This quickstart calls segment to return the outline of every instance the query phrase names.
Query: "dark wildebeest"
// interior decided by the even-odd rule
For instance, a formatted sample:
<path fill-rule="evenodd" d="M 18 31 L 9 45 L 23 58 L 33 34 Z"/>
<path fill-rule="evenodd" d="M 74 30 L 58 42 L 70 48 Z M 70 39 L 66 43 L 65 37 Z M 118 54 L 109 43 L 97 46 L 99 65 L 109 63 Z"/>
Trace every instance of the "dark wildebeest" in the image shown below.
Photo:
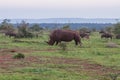
<path fill-rule="evenodd" d="M 107 32 L 103 30 L 102 30 L 98 33 L 102 34 Z"/>
<path fill-rule="evenodd" d="M 66 30 L 56 29 L 58 30 L 54 30 L 50 35 L 50 39 L 47 43 L 50 45 L 54 45 L 55 41 L 56 43 L 56 45 L 62 41 L 69 42 L 73 40 L 74 40 L 76 45 L 78 45 L 78 43 L 79 43 L 81 47 L 81 42 L 79 34 L 77 32 L 70 30 Z"/>
<path fill-rule="evenodd" d="M 80 33 L 80 37 L 82 38 L 86 38 L 89 39 L 89 34 L 87 33 Z"/>
<path fill-rule="evenodd" d="M 10 32 L 6 32 L 5 35 L 11 37 L 16 37 L 18 35 L 16 33 Z"/>
<path fill-rule="evenodd" d="M 111 38 L 112 40 L 113 35 L 109 33 L 103 33 L 102 35 L 101 33 L 101 38 Z"/>
<path fill-rule="evenodd" d="M 116 37 L 116 39 L 120 39 L 120 34 L 117 34 Z"/>

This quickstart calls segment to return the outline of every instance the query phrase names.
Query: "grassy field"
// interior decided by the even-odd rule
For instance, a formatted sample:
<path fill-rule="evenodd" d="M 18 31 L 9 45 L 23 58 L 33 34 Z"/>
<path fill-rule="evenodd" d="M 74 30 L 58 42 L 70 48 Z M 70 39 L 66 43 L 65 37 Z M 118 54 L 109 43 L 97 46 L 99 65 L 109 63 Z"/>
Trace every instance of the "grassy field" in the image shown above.
<path fill-rule="evenodd" d="M 108 44 L 113 43 L 120 45 L 120 40 L 114 39 L 111 40 L 107 39 L 102 39 L 100 38 L 100 34 L 96 32 L 91 34 L 90 39 L 88 40 L 86 39 L 82 39 L 82 46 L 75 46 L 74 41 L 65 44 L 67 45 L 65 52 L 59 45 L 50 46 L 43 41 L 48 41 L 48 35 L 44 33 L 44 34 L 38 38 L 30 38 L 16 39 L 7 37 L 1 34 L 0 35 L 0 80 L 113 80 L 110 76 L 115 77 L 119 72 L 120 74 L 120 47 L 114 48 L 110 48 L 105 46 Z M 25 59 L 15 59 L 13 58 L 17 53 L 21 53 L 25 55 Z M 120 76 L 119 74 L 116 80 L 120 80 Z"/>

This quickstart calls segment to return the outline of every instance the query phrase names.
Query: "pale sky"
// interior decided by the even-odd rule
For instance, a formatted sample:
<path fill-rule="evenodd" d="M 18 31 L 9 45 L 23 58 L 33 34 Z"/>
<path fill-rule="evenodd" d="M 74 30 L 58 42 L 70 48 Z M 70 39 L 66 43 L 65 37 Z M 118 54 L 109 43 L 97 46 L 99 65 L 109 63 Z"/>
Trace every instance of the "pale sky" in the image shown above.
<path fill-rule="evenodd" d="M 11 18 L 9 19 L 18 18 L 32 18 L 36 19 L 45 18 L 120 18 L 120 0 L 0 0 L 0 18 L 4 19 L 5 18 Z"/>

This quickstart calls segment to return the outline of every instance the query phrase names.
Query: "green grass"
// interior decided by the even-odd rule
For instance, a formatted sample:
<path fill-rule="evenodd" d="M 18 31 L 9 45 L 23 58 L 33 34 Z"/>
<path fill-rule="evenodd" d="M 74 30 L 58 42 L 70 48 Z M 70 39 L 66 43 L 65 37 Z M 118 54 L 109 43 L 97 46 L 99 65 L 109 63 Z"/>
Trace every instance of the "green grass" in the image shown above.
<path fill-rule="evenodd" d="M 18 51 L 21 53 L 25 54 L 25 58 L 26 56 L 27 58 L 32 56 L 35 57 L 39 57 L 38 61 L 42 61 L 44 62 L 43 64 L 39 63 L 33 63 L 28 61 L 20 60 L 13 64 L 19 64 L 29 63 L 29 65 L 27 66 L 19 67 L 21 66 L 16 66 L 12 67 L 12 64 L 10 67 L 4 68 L 0 66 L 0 80 L 106 80 L 103 76 L 99 75 L 94 75 L 94 76 L 90 74 L 85 70 L 77 71 L 73 68 L 74 69 L 69 70 L 69 67 L 73 66 L 76 67 L 76 66 L 78 67 L 81 65 L 66 64 L 55 64 L 54 61 L 50 63 L 47 63 L 47 61 L 51 61 L 51 58 L 59 58 L 72 59 L 70 58 L 76 59 L 83 60 L 91 62 L 91 64 L 98 64 L 102 65 L 106 67 L 111 67 L 117 70 L 120 70 L 120 48 L 108 48 L 106 47 L 106 43 L 111 42 L 113 42 L 119 45 L 120 45 L 120 40 L 115 39 L 111 40 L 103 39 L 100 38 L 100 34 L 96 32 L 97 33 L 92 33 L 89 40 L 83 39 L 82 40 L 82 47 L 78 46 L 75 46 L 75 45 L 74 41 L 67 43 L 67 48 L 64 52 L 59 46 L 53 45 L 55 46 L 50 46 L 43 41 L 48 41 L 48 35 L 42 35 L 41 37 L 37 38 L 32 38 L 26 39 L 28 38 L 16 39 L 22 41 L 20 42 L 14 42 L 15 39 L 6 37 L 4 35 L 0 35 L 0 49 L 14 49 L 29 50 L 28 51 L 24 52 L 22 52 Z M 6 51 L 6 54 L 10 54 L 11 53 Z M 17 53 L 19 53 L 18 52 L 14 53 L 11 52 L 13 55 Z M 83 68 L 82 64 L 80 68 L 81 69 Z M 33 52 L 29 52 L 30 49 Z M 3 54 L 1 51 L 0 54 Z M 120 80 L 120 77 L 117 79 Z M 109 80 L 111 79 L 106 79 Z"/>

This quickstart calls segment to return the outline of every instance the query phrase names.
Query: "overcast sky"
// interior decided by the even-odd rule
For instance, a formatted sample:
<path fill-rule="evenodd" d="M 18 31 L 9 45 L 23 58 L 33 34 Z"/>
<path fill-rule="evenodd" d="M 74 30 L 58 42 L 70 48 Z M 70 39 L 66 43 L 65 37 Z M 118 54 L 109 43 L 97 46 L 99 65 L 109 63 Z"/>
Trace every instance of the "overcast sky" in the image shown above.
<path fill-rule="evenodd" d="M 120 18 L 120 0 L 0 0 L 0 18 L 4 19 L 5 18 L 11 18 L 9 19 L 18 18 L 32 18 L 36 19 L 43 18 Z"/>

